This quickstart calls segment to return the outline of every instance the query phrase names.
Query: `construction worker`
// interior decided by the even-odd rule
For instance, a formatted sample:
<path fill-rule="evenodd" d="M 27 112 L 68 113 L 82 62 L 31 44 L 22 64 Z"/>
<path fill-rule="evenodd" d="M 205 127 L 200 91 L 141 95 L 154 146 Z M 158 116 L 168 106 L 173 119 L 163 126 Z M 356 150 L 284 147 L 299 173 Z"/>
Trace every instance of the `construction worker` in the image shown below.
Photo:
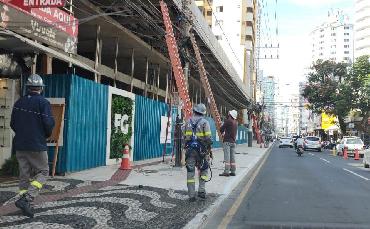
<path fill-rule="evenodd" d="M 220 129 L 221 133 L 223 133 L 223 139 L 224 159 L 225 167 L 224 172 L 219 175 L 228 177 L 231 176 L 235 176 L 236 169 L 235 158 L 236 139 L 237 131 L 237 111 L 233 110 L 232 110 L 228 112 L 228 117 L 223 124 Z"/>
<path fill-rule="evenodd" d="M 15 203 L 16 207 L 22 210 L 22 214 L 32 218 L 34 214 L 32 204 L 33 200 L 44 185 L 49 174 L 49 169 L 48 160 L 46 139 L 51 136 L 55 122 L 52 116 L 50 103 L 41 95 L 44 86 L 42 78 L 38 74 L 33 74 L 28 79 L 26 85 L 27 95 L 19 99 L 14 105 L 11 117 L 11 127 L 15 133 L 14 142 L 14 148 L 19 165 L 19 193 L 20 197 Z"/>
<path fill-rule="evenodd" d="M 187 175 L 187 185 L 188 189 L 189 201 L 193 202 L 196 201 L 195 192 L 195 171 L 197 167 L 199 174 L 199 180 L 198 197 L 202 199 L 206 198 L 205 182 L 209 181 L 208 180 L 208 173 L 211 147 L 212 143 L 210 126 L 208 121 L 203 117 L 206 113 L 206 108 L 204 104 L 197 104 L 193 109 L 194 115 L 186 122 L 184 130 L 186 155 L 185 156 Z"/>

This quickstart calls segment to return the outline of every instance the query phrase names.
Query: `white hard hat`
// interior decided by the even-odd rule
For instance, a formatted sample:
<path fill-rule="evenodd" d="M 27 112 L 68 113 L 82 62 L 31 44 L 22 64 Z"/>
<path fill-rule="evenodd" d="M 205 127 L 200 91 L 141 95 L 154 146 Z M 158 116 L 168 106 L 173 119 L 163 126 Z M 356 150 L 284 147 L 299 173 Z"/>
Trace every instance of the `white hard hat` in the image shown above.
<path fill-rule="evenodd" d="M 237 111 L 235 110 L 231 110 L 230 112 L 229 110 L 229 114 L 233 119 L 237 119 Z"/>
<path fill-rule="evenodd" d="M 194 111 L 200 114 L 205 115 L 206 113 L 206 106 L 202 103 L 198 104 L 193 108 Z"/>

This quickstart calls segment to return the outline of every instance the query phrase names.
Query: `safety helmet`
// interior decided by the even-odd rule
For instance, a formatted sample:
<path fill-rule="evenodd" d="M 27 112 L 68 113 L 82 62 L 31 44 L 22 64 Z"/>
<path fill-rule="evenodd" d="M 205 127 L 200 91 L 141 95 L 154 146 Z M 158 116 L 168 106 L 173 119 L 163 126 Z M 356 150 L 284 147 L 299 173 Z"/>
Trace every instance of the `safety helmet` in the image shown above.
<path fill-rule="evenodd" d="M 237 111 L 235 110 L 231 110 L 230 112 L 229 110 L 229 114 L 233 119 L 237 119 Z"/>
<path fill-rule="evenodd" d="M 194 106 L 193 111 L 200 114 L 205 115 L 206 113 L 206 107 L 203 103 L 199 103 L 201 104 L 196 104 L 198 105 Z"/>
<path fill-rule="evenodd" d="M 44 87 L 45 85 L 43 83 L 43 79 L 37 74 L 33 74 L 29 76 L 26 83 L 26 86 L 33 87 Z"/>

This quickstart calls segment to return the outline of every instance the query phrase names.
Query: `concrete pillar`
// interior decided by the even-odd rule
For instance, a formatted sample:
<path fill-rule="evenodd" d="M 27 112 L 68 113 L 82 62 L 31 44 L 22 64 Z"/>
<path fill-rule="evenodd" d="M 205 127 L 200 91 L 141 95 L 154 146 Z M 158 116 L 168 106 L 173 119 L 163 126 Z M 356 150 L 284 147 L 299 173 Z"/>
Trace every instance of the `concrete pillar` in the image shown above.
<path fill-rule="evenodd" d="M 119 39 L 120 38 L 116 37 L 115 42 L 116 46 L 115 44 L 115 54 L 114 69 L 114 87 L 116 87 L 116 80 L 118 72 L 118 63 L 117 59 L 119 51 Z"/>
<path fill-rule="evenodd" d="M 134 59 L 135 51 L 136 50 L 132 49 L 131 58 L 131 79 L 130 88 L 130 92 L 133 92 L 133 81 L 134 77 L 135 63 Z"/>
<path fill-rule="evenodd" d="M 102 40 L 100 38 L 100 34 L 101 30 L 100 25 L 97 25 L 96 36 L 96 41 L 95 58 L 95 64 L 94 69 L 97 70 L 101 64 L 101 56 L 102 44 Z M 97 73 L 95 73 L 95 82 L 101 82 L 101 75 Z"/>
<path fill-rule="evenodd" d="M 147 97 L 148 84 L 149 68 L 149 61 L 147 57 L 145 58 L 146 62 L 145 75 L 145 85 L 144 92 L 144 96 Z"/>

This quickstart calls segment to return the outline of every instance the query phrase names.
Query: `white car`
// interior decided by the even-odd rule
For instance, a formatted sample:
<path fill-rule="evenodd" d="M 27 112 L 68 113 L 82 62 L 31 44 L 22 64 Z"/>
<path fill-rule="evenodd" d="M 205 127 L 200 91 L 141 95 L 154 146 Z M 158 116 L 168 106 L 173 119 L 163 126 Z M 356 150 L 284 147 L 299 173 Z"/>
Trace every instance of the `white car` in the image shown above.
<path fill-rule="evenodd" d="M 294 148 L 292 147 L 294 147 L 293 143 L 293 139 L 288 137 L 283 137 L 281 138 L 280 139 L 279 144 L 279 148 L 286 147 Z"/>
<path fill-rule="evenodd" d="M 354 153 L 355 149 L 359 150 L 359 152 L 360 156 L 364 155 L 364 146 L 363 142 L 360 138 L 356 137 L 344 137 L 336 147 L 337 153 L 343 155 L 344 149 L 345 148 L 346 148 L 349 156 L 354 156 Z"/>
<path fill-rule="evenodd" d="M 304 150 L 306 150 L 311 149 L 316 150 L 320 152 L 322 151 L 320 138 L 315 136 L 308 136 L 304 138 L 304 142 L 303 146 Z"/>

